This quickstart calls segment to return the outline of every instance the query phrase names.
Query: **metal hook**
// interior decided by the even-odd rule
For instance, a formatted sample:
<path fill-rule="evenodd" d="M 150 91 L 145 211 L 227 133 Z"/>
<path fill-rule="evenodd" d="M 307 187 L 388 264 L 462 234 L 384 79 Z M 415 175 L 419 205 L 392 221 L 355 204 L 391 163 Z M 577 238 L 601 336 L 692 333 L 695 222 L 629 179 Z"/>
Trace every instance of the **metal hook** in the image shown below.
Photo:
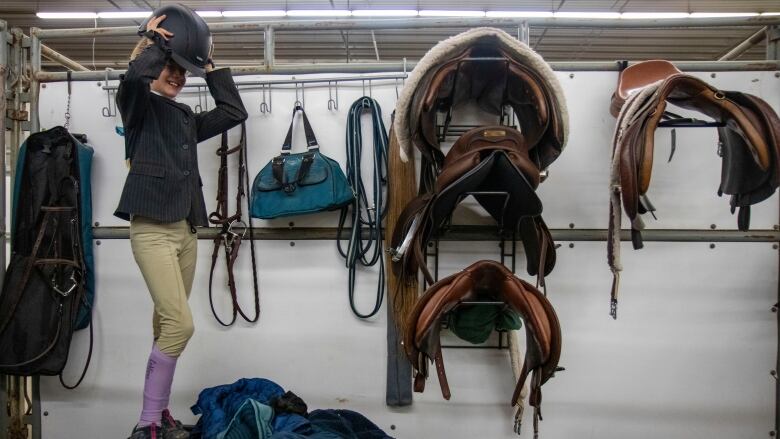
<path fill-rule="evenodd" d="M 114 102 L 112 110 L 112 90 L 108 89 L 109 75 L 109 71 L 114 70 L 110 68 L 105 68 L 105 84 L 107 96 L 107 106 L 103 107 L 101 112 L 104 117 L 114 117 L 117 115 L 116 110 L 116 105 Z"/>
<path fill-rule="evenodd" d="M 305 108 L 305 87 L 304 83 L 300 83 L 296 82 L 295 85 L 295 95 L 296 99 L 294 104 L 295 106 L 299 106 L 303 108 Z M 299 95 L 299 88 L 300 90 L 300 98 Z"/>
<path fill-rule="evenodd" d="M 396 99 L 400 98 L 399 97 L 398 83 L 398 79 L 397 76 L 394 80 L 395 90 Z"/>
<path fill-rule="evenodd" d="M 369 90 L 369 97 L 373 98 L 372 93 L 372 80 L 370 79 L 368 80 Z"/>
<path fill-rule="evenodd" d="M 327 105 L 329 110 L 333 111 L 338 109 L 338 81 L 328 81 L 328 85 L 329 99 Z M 335 95 L 336 97 L 334 101 L 332 94 L 332 83 L 335 83 Z"/>
<path fill-rule="evenodd" d="M 267 113 L 271 113 L 272 109 L 271 106 L 272 102 L 271 91 L 271 84 L 261 84 L 262 96 L 262 102 L 260 105 L 260 109 L 261 113 L 265 114 Z M 266 103 L 266 86 L 268 93 L 268 99 Z"/>
<path fill-rule="evenodd" d="M 195 113 L 199 113 L 203 112 L 202 99 L 201 91 L 200 90 L 200 86 L 197 87 L 198 104 L 195 105 L 194 109 Z"/>
<path fill-rule="evenodd" d="M 195 113 L 201 113 L 209 110 L 208 103 L 208 90 L 207 86 L 203 85 L 197 85 L 198 103 L 195 107 Z"/>
<path fill-rule="evenodd" d="M 365 89 L 365 80 L 361 80 L 362 88 L 362 96 L 366 96 Z"/>

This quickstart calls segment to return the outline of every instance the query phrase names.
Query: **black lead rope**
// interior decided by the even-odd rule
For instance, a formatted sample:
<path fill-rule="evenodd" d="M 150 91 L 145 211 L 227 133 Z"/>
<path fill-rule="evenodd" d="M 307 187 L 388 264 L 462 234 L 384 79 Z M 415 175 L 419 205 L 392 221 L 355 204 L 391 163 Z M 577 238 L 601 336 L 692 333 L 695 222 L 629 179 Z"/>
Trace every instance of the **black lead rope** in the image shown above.
<path fill-rule="evenodd" d="M 370 318 L 380 310 L 383 301 L 385 286 L 382 222 L 386 212 L 386 205 L 382 187 L 387 184 L 387 161 L 388 139 L 387 132 L 383 123 L 380 106 L 374 99 L 364 96 L 353 103 L 348 113 L 346 137 L 346 153 L 347 157 L 346 176 L 355 194 L 355 199 L 351 204 L 342 209 L 339 221 L 337 246 L 339 252 L 346 260 L 346 265 L 349 270 L 349 300 L 352 311 L 358 318 Z M 358 311 L 354 301 L 356 276 L 358 263 L 367 268 L 379 263 L 379 274 L 374 307 L 369 313 L 365 314 Z M 372 182 L 373 204 L 368 198 L 361 171 L 362 143 L 361 116 L 367 112 L 371 117 L 373 132 L 373 177 Z M 342 238 L 347 216 L 352 220 L 346 252 L 342 246 Z M 364 239 L 364 230 L 368 236 Z"/>

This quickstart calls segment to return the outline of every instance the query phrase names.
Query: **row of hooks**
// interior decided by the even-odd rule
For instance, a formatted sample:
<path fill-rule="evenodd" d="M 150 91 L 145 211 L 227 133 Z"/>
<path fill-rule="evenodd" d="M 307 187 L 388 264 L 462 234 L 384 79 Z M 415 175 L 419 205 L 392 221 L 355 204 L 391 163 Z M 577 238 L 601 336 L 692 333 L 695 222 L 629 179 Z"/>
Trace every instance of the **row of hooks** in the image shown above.
<path fill-rule="evenodd" d="M 252 81 L 235 83 L 239 89 L 260 89 L 260 101 L 259 109 L 262 114 L 272 114 L 272 88 L 289 88 L 279 86 L 292 85 L 295 92 L 295 104 L 305 108 L 305 92 L 307 86 L 318 85 L 327 85 L 328 93 L 327 108 L 331 111 L 339 111 L 339 82 L 361 82 L 362 95 L 373 97 L 373 87 L 375 81 L 394 81 L 396 99 L 399 95 L 399 85 L 403 86 L 407 73 L 396 75 L 370 76 L 353 76 L 330 78 L 302 79 L 296 79 L 272 81 Z M 106 81 L 103 87 L 107 94 L 107 106 L 102 109 L 102 116 L 107 117 L 115 117 L 117 113 L 115 98 L 117 85 L 109 85 L 109 69 L 106 69 Z M 208 100 L 210 95 L 206 84 L 189 84 L 185 88 L 194 89 L 198 97 L 198 102 L 193 109 L 196 114 L 209 110 Z"/>

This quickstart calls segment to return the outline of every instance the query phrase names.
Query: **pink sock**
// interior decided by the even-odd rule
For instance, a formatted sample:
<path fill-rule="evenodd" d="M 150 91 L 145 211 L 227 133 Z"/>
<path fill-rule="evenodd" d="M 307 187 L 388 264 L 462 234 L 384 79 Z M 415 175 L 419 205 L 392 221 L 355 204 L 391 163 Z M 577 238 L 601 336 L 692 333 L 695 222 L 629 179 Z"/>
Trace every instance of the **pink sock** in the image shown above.
<path fill-rule="evenodd" d="M 169 401 L 171 389 L 177 358 L 172 357 L 160 351 L 155 343 L 149 357 L 147 366 L 143 396 L 143 407 L 138 425 L 142 427 L 147 426 L 153 423 L 160 425 L 162 411 L 167 408 Z"/>

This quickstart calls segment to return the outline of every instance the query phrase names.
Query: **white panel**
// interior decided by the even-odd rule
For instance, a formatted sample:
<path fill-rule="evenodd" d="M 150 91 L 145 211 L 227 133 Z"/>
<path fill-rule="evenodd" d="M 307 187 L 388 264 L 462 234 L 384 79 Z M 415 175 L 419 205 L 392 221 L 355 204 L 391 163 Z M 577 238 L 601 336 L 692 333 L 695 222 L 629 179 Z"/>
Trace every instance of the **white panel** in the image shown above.
<path fill-rule="evenodd" d="M 768 375 L 775 359 L 775 315 L 768 310 L 776 301 L 777 255 L 770 244 L 719 244 L 711 250 L 707 243 L 646 243 L 646 249 L 636 252 L 625 246 L 619 321 L 608 318 L 610 274 L 606 266 L 605 243 L 562 243 L 555 272 L 548 278 L 550 297 L 559 314 L 565 336 L 561 364 L 567 368 L 544 387 L 542 437 L 556 439 L 581 434 L 601 438 L 705 438 L 762 437 L 772 428 L 774 382 Z M 210 241 L 201 241 L 198 273 L 191 299 L 197 334 L 181 359 L 174 386 L 173 407 L 176 415 L 191 423 L 196 419 L 187 412 L 202 388 L 255 376 L 269 378 L 300 395 L 313 408 L 350 408 L 363 413 L 392 435 L 400 438 L 469 437 L 512 438 L 509 402 L 513 385 L 506 351 L 449 349 L 445 353 L 453 399 L 444 402 L 434 376 L 411 408 L 392 409 L 385 406 L 385 316 L 362 322 L 351 315 L 347 300 L 345 269 L 332 241 L 258 242 L 263 316 L 257 325 L 240 324 L 226 331 L 210 315 L 207 290 Z M 63 391 L 55 379 L 42 379 L 44 438 L 120 437 L 128 433 L 139 412 L 145 361 L 151 346 L 151 302 L 126 240 L 105 240 L 96 248 L 98 279 L 95 358 L 84 384 L 76 391 Z M 607 188 L 611 134 L 615 120 L 606 111 L 616 76 L 615 72 L 560 73 L 572 116 L 570 143 L 540 190 L 550 227 L 605 228 L 607 220 Z M 714 149 L 714 130 L 678 130 L 678 150 L 671 164 L 664 163 L 669 146 L 668 131 L 658 130 L 658 151 L 651 192 L 661 219 L 647 222 L 650 228 L 735 228 L 736 219 L 729 214 L 727 200 L 716 197 L 720 165 Z M 96 150 L 94 170 L 95 221 L 103 225 L 127 225 L 112 215 L 126 175 L 122 139 L 113 133 L 114 121 L 99 115 L 107 97 L 95 83 L 73 83 L 72 131 L 87 133 Z M 292 90 L 274 90 L 272 115 L 259 114 L 260 91 L 241 92 L 249 112 L 250 179 L 275 155 L 282 143 L 295 95 Z M 306 108 L 324 152 L 344 164 L 344 125 L 349 104 L 363 92 L 359 86 L 339 85 L 339 112 L 327 111 L 328 87 L 306 88 Z M 718 73 L 717 78 L 702 75 L 719 87 L 755 92 L 779 107 L 780 81 L 770 73 Z M 442 243 L 441 276 L 481 258 L 497 258 L 497 243 Z M 43 128 L 63 123 L 66 84 L 49 84 L 42 90 L 41 119 Z M 200 165 L 208 208 L 214 207 L 217 139 L 200 145 Z M 256 225 L 332 226 L 337 222 L 335 213 L 262 222 Z M 754 209 L 753 227 L 770 229 L 777 221 L 775 197 Z M 249 307 L 251 283 L 247 245 L 240 260 L 238 282 L 242 303 Z M 361 310 L 372 305 L 376 274 L 361 273 L 358 295 Z M 88 333 L 76 333 L 68 376 L 72 378 L 85 354 Z M 388 123 L 396 89 L 389 84 L 373 87 Z M 227 293 L 219 289 L 217 309 L 227 312 Z M 531 437 L 529 409 L 524 437 Z M 194 106 L 198 99 L 187 95 L 182 100 Z"/>
<path fill-rule="evenodd" d="M 617 322 L 608 317 L 609 273 L 603 266 L 604 243 L 577 243 L 573 249 L 564 242 L 559 252 L 557 268 L 548 280 L 550 295 L 565 332 L 561 365 L 567 368 L 544 386 L 542 435 L 552 439 L 588 432 L 598 438 L 692 438 L 760 437 L 772 428 L 773 381 L 767 372 L 773 367 L 775 351 L 775 316 L 769 309 L 776 299 L 776 253 L 769 244 L 719 244 L 714 250 L 704 243 L 672 244 L 650 243 L 640 252 L 625 251 L 626 268 Z M 226 331 L 211 317 L 207 296 L 209 242 L 202 241 L 192 300 L 196 332 L 178 367 L 171 407 L 188 423 L 196 420 L 188 411 L 202 388 L 234 381 L 241 377 L 266 377 L 297 393 L 313 408 L 348 408 L 358 410 L 398 438 L 441 437 L 463 438 L 470 437 L 512 438 L 508 403 L 513 387 L 507 351 L 446 349 L 445 358 L 453 398 L 449 402 L 442 399 L 434 376 L 411 408 L 391 409 L 384 406 L 385 372 L 385 318 L 364 322 L 351 317 L 346 300 L 346 274 L 331 242 L 299 241 L 293 248 L 286 242 L 263 242 L 260 247 L 260 276 L 263 314 L 259 325 L 240 324 Z M 111 240 L 97 247 L 99 295 L 96 308 L 96 356 L 85 381 L 75 392 L 61 389 L 56 379 L 42 379 L 44 438 L 113 437 L 124 432 L 138 416 L 145 360 L 151 345 L 151 304 L 126 241 Z M 443 243 L 442 276 L 482 258 L 496 258 L 496 243 L 470 244 Z M 76 334 L 68 376 L 74 375 L 87 343 L 87 333 Z M 250 279 L 245 253 L 238 281 L 243 303 L 248 304 Z M 373 291 L 373 276 L 362 276 L 361 303 L 365 307 Z M 218 294 L 219 309 L 226 311 L 226 293 Z M 90 412 L 89 422 L 72 422 Z M 531 420 L 527 413 L 526 438 Z"/>

